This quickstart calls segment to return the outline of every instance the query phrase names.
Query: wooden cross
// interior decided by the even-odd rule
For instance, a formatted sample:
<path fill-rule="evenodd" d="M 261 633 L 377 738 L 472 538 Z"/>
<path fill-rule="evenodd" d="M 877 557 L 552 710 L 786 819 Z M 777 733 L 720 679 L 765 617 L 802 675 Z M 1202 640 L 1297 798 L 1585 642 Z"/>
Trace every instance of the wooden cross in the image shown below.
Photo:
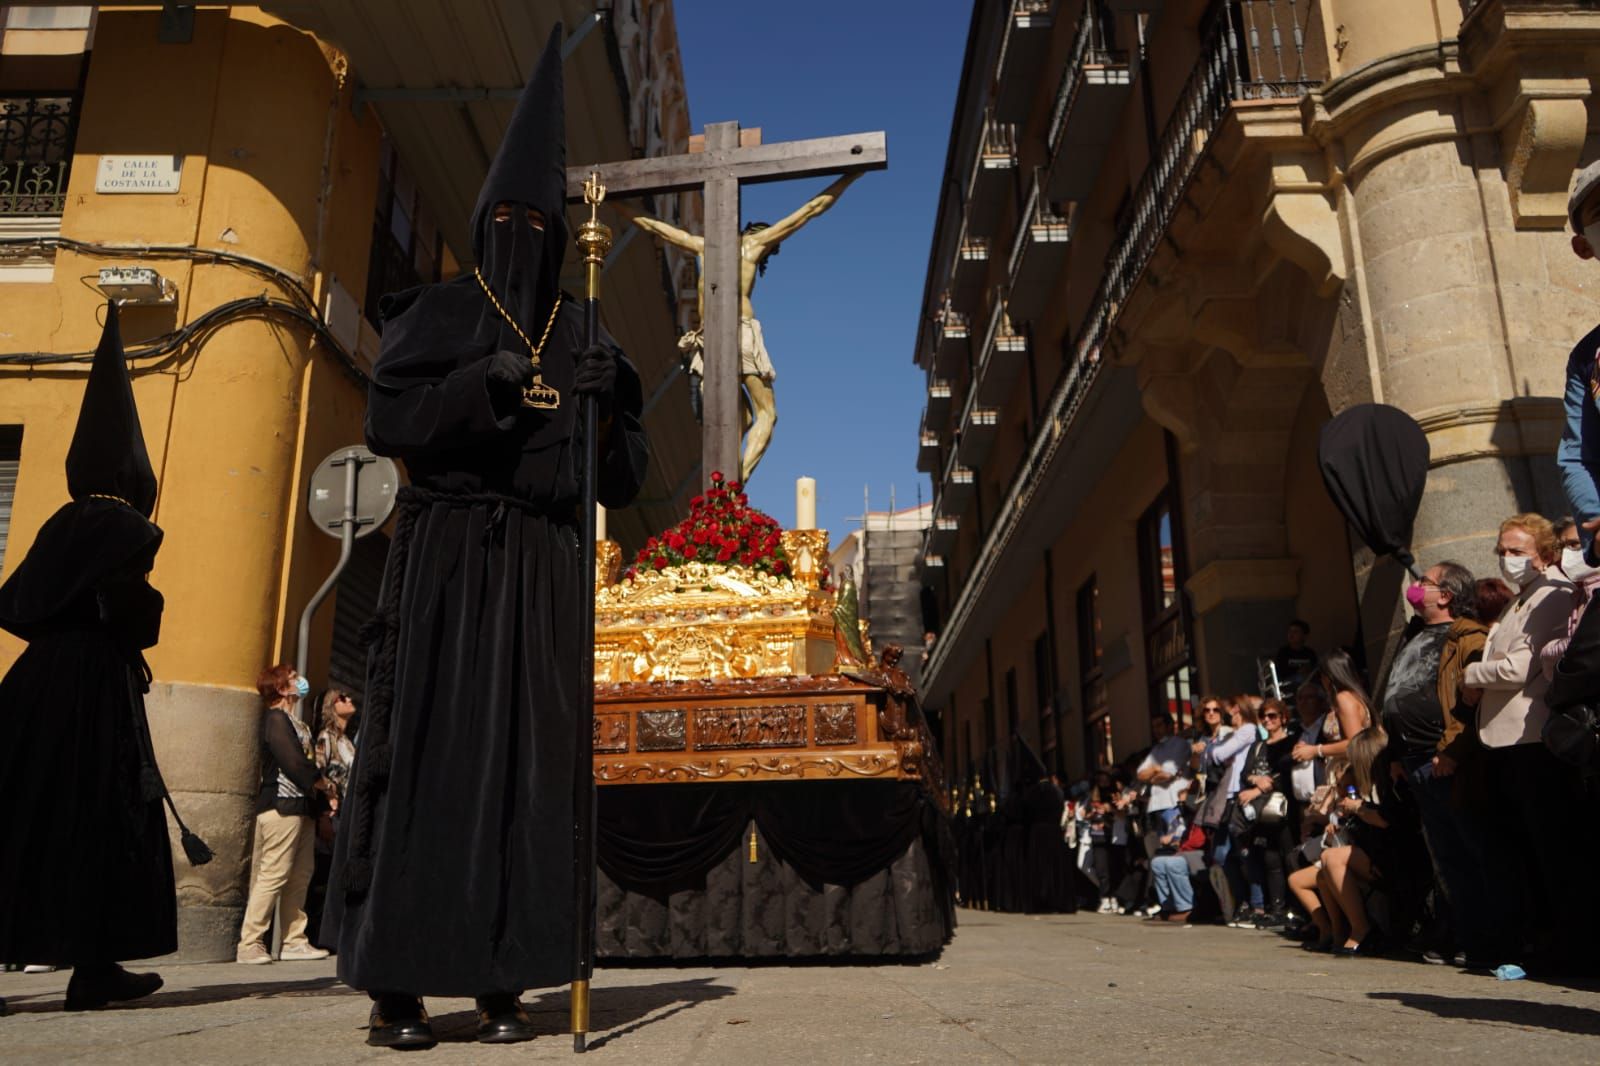
<path fill-rule="evenodd" d="M 738 122 L 708 123 L 701 152 L 567 168 L 568 202 L 582 202 L 583 184 L 596 170 L 611 199 L 702 188 L 705 208 L 705 247 L 703 261 L 704 310 L 702 323 L 705 366 L 702 473 L 706 483 L 714 470 L 736 479 L 740 470 L 742 427 L 739 339 L 740 301 L 739 291 L 741 234 L 740 185 L 883 169 L 887 167 L 886 135 L 881 132 L 765 144 L 742 144 Z"/>

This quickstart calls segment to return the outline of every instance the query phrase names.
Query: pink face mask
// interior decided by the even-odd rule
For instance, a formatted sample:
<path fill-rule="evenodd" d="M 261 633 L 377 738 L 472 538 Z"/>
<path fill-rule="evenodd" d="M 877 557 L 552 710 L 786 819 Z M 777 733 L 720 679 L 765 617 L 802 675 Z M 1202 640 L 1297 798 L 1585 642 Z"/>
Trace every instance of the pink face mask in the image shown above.
<path fill-rule="evenodd" d="M 1415 610 L 1419 611 L 1423 609 L 1426 593 L 1426 587 L 1419 583 L 1414 583 L 1405 590 L 1405 597 L 1407 601 Z"/>

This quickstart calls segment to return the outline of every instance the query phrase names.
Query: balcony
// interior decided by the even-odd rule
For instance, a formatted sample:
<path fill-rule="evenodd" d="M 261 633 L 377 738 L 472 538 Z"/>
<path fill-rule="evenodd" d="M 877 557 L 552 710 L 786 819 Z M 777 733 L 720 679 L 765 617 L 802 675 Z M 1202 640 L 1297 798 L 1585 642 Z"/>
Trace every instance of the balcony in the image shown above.
<path fill-rule="evenodd" d="M 1013 326 L 1007 311 L 1006 301 L 996 298 L 982 348 L 975 392 L 978 404 L 983 407 L 1001 408 L 1009 396 L 1027 352 L 1027 338 Z"/>
<path fill-rule="evenodd" d="M 932 474 L 938 469 L 938 459 L 940 448 L 939 434 L 931 430 L 923 429 L 920 434 L 917 468 L 920 472 Z M 923 421 L 926 423 L 926 414 Z"/>
<path fill-rule="evenodd" d="M 1032 323 L 1038 321 L 1049 307 L 1056 283 L 1066 263 L 1072 234 L 1071 212 L 1064 216 L 1056 213 L 1043 191 L 1043 176 L 1036 171 L 1011 249 L 1008 265 L 1009 289 L 1008 310 L 1014 321 Z"/>
<path fill-rule="evenodd" d="M 995 119 L 992 114 L 985 119 L 978 151 L 975 156 L 967 185 L 966 208 L 966 224 L 969 232 L 984 233 L 992 232 L 996 224 L 1018 162 L 1016 124 Z"/>
<path fill-rule="evenodd" d="M 971 308 L 987 277 L 989 269 L 990 245 L 988 238 L 963 234 L 952 275 L 950 293 L 952 305 L 964 309 Z"/>
<path fill-rule="evenodd" d="M 965 363 L 969 336 L 968 316 L 952 308 L 947 295 L 946 303 L 935 319 L 934 356 L 934 372 L 936 376 L 948 380 L 946 375 Z"/>
<path fill-rule="evenodd" d="M 0 217 L 60 216 L 64 210 L 78 115 L 77 98 L 70 93 L 25 93 L 0 96 Z"/>
<path fill-rule="evenodd" d="M 953 456 L 946 466 L 936 514 L 942 514 L 952 518 L 959 519 L 972 500 L 975 489 L 974 471 L 961 463 Z"/>
<path fill-rule="evenodd" d="M 998 412 L 995 408 L 977 404 L 975 389 L 969 396 L 961 418 L 961 427 L 957 444 L 956 454 L 960 462 L 970 468 L 980 467 L 992 449 L 998 430 Z"/>
<path fill-rule="evenodd" d="M 952 386 L 949 380 L 934 377 L 928 383 L 928 397 L 924 421 L 925 428 L 936 430 L 944 425 L 949 416 L 952 393 Z"/>
<path fill-rule="evenodd" d="M 1124 107 L 1132 91 L 1132 73 L 1126 52 L 1115 49 L 1113 20 L 1101 21 L 1095 2 L 1086 3 L 1058 89 L 1047 140 L 1050 171 L 1046 194 L 1052 201 L 1082 201 L 1091 193 L 1110 142 L 1121 123 Z"/>
<path fill-rule="evenodd" d="M 1054 0 L 1013 0 L 997 63 L 996 86 L 993 107 L 995 116 L 1004 122 L 1019 123 L 1025 121 L 1044 68 L 1052 35 Z"/>
<path fill-rule="evenodd" d="M 945 556 L 954 545 L 959 531 L 959 520 L 955 517 L 936 515 L 929 529 L 927 544 L 927 552 Z"/>

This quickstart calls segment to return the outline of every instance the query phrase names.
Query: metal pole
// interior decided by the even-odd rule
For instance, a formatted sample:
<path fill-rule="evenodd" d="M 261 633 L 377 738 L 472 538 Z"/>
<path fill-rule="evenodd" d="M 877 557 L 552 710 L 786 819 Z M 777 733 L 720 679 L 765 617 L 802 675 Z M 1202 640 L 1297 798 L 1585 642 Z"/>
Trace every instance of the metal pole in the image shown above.
<path fill-rule="evenodd" d="M 352 556 L 357 524 L 356 508 L 358 471 L 361 465 L 360 454 L 352 451 L 336 462 L 345 467 L 345 487 L 343 516 L 341 520 L 341 548 L 339 558 L 334 569 L 310 600 L 302 613 L 299 624 L 295 667 L 302 677 L 307 675 L 309 652 L 310 628 L 314 614 L 333 589 Z M 274 960 L 280 956 L 283 940 L 282 900 L 275 904 L 271 953 Z"/>
<path fill-rule="evenodd" d="M 583 470 L 581 512 L 582 574 L 578 620 L 580 647 L 580 686 L 574 768 L 574 963 L 570 1003 L 570 1015 L 575 1053 L 586 1052 L 590 1013 L 590 983 L 594 959 L 596 798 L 593 767 L 594 655 L 598 425 L 596 404 L 592 395 L 580 398 L 580 419 L 583 429 Z M 598 206 L 606 193 L 596 173 L 585 187 L 585 198 L 591 209 L 591 219 L 580 228 L 576 241 L 583 250 L 586 270 L 585 347 L 599 342 L 599 305 L 604 261 L 612 242 L 610 229 L 598 221 Z"/>
<path fill-rule="evenodd" d="M 356 512 L 358 471 L 363 462 L 360 454 L 352 450 L 336 463 L 345 467 L 344 513 L 341 522 L 341 549 L 338 561 L 332 572 L 310 600 L 302 613 L 299 623 L 295 669 L 303 676 L 307 674 L 311 623 L 314 614 L 333 589 L 351 557 L 358 523 Z"/>

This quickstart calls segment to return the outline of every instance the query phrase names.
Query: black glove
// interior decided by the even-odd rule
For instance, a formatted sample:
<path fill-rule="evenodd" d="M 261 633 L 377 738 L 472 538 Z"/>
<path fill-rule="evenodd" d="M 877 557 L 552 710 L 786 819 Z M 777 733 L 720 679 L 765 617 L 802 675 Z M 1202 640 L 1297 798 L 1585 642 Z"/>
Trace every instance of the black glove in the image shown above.
<path fill-rule="evenodd" d="M 581 354 L 575 370 L 574 391 L 579 395 L 589 395 L 596 398 L 600 419 L 609 419 L 614 400 L 617 380 L 617 358 L 621 351 L 611 345 L 595 344 L 585 349 Z"/>
<path fill-rule="evenodd" d="M 532 382 L 535 370 L 531 360 L 525 355 L 507 350 L 499 350 L 489 358 L 489 365 L 486 375 L 491 390 L 507 401 L 520 403 L 523 389 Z"/>

